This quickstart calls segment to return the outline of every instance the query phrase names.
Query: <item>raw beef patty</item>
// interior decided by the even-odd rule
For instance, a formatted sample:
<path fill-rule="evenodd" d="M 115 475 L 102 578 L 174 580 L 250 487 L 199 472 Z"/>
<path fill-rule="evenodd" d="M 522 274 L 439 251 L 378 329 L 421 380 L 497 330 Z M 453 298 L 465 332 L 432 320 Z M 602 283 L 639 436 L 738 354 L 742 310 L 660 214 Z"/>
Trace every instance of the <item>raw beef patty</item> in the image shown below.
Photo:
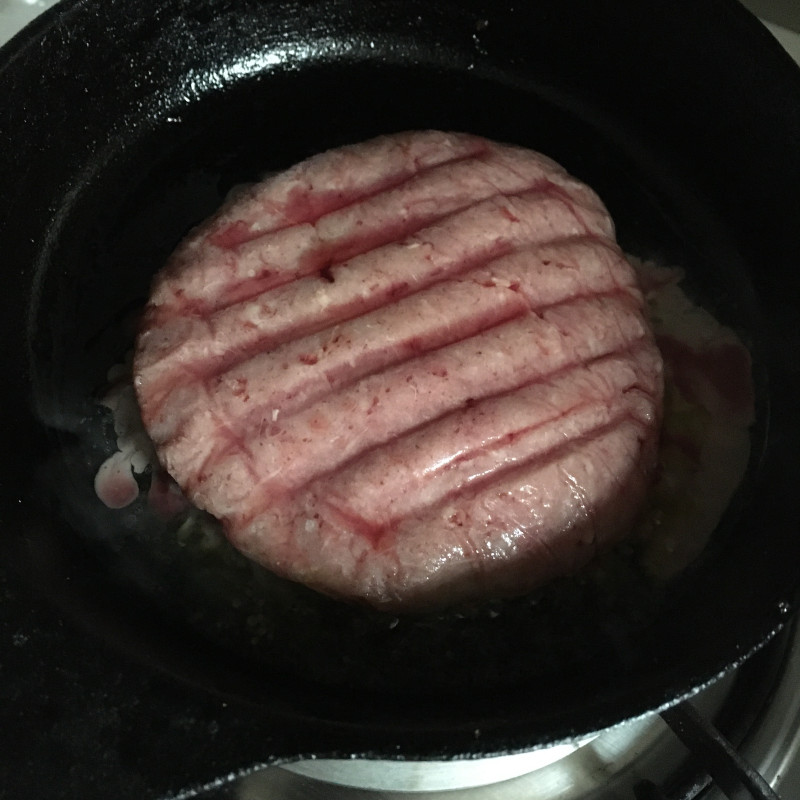
<path fill-rule="evenodd" d="M 243 191 L 187 237 L 155 280 L 135 352 L 134 380 L 144 422 L 164 465 L 194 503 L 219 518 L 232 544 L 273 571 L 329 594 L 393 610 L 430 608 L 456 601 L 523 593 L 556 576 L 572 572 L 629 530 L 647 490 L 655 462 L 662 396 L 662 362 L 648 326 L 634 272 L 615 243 L 612 220 L 595 193 L 541 154 L 462 134 L 414 131 L 325 152 Z"/>

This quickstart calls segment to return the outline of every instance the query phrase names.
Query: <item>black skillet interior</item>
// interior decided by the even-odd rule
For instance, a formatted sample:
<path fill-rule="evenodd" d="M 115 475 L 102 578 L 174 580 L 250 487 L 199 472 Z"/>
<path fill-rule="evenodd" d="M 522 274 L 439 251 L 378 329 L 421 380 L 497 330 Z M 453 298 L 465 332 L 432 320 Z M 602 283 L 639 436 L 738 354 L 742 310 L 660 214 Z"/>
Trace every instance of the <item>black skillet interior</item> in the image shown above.
<path fill-rule="evenodd" d="M 178 734 L 167 725 L 152 741 L 175 765 L 161 788 L 213 778 L 216 772 L 308 752 L 423 757 L 509 752 L 580 735 L 672 702 L 744 657 L 780 627 L 795 603 L 800 547 L 796 502 L 798 430 L 792 414 L 798 387 L 797 262 L 800 172 L 800 75 L 755 21 L 736 4 L 719 0 L 496 3 L 335 0 L 306 4 L 228 0 L 64 2 L 6 48 L 0 68 L 5 226 L 0 235 L 8 285 L 4 325 L 9 351 L 7 450 L 17 454 L 2 483 L 7 622 L 46 595 L 70 633 L 57 635 L 66 667 L 98 683 L 91 701 L 117 717 L 92 716 L 89 727 L 144 725 L 191 707 L 193 724 Z M 686 267 L 693 290 L 725 322 L 737 328 L 753 349 L 759 398 L 754 453 L 748 478 L 703 559 L 667 592 L 656 592 L 624 568 L 614 589 L 572 580 L 531 598 L 430 617 L 395 618 L 343 605 L 274 579 L 232 554 L 181 547 L 144 507 L 108 512 L 93 495 L 92 476 L 111 446 L 108 421 L 95 401 L 107 371 L 131 345 L 131 320 L 146 297 L 149 280 L 186 229 L 215 208 L 230 187 L 329 147 L 391 131 L 427 127 L 470 131 L 540 149 L 596 188 L 612 211 L 625 249 Z M 40 688 L 48 691 L 47 655 L 30 644 Z M 217 744 L 205 760 L 198 758 L 204 725 L 213 727 Z M 124 696 L 123 673 L 143 695 L 135 707 Z M 51 705 L 63 711 L 71 701 L 54 691 Z M 35 682 L 19 678 L 21 703 Z M 146 759 L 148 743 L 136 742 L 135 752 Z M 41 648 L 55 635 L 42 629 Z"/>

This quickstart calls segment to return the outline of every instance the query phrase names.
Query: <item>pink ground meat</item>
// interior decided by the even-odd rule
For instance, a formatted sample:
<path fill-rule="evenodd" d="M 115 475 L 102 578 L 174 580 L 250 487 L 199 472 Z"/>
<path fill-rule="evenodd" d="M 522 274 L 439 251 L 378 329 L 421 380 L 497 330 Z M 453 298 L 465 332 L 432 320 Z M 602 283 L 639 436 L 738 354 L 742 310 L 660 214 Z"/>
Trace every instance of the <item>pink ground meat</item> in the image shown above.
<path fill-rule="evenodd" d="M 628 533 L 645 498 L 656 461 L 662 402 L 662 361 L 647 321 L 635 273 L 618 248 L 610 216 L 595 193 L 541 154 L 463 134 L 414 131 L 323 153 L 246 190 L 188 236 L 156 278 L 135 350 L 134 383 L 144 423 L 163 464 L 192 502 L 219 518 L 231 543 L 266 567 L 323 592 L 393 610 L 417 610 L 459 601 L 524 593 L 559 575 L 569 574 Z"/>

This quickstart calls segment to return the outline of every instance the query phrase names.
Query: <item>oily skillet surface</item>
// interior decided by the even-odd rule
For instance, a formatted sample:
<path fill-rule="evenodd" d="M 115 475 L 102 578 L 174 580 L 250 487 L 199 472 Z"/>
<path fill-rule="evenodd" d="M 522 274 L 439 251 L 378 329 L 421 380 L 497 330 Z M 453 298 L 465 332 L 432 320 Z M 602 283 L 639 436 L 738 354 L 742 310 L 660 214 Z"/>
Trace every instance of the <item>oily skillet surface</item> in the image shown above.
<path fill-rule="evenodd" d="M 765 31 L 734 2 L 703 0 L 388 3 L 341 0 L 304 4 L 234 0 L 64 1 L 5 47 L 0 60 L 0 248 L 4 263 L 4 454 L 1 497 L 2 781 L 15 797 L 157 797 L 262 764 L 304 755 L 434 758 L 512 752 L 578 736 L 674 702 L 743 660 L 783 626 L 796 605 L 800 556 L 796 404 L 798 393 L 798 223 L 800 209 L 800 74 Z M 702 559 L 667 591 L 656 591 L 622 565 L 605 586 L 569 581 L 532 598 L 436 616 L 398 619 L 329 601 L 265 575 L 233 557 L 180 546 L 143 506 L 110 513 L 93 497 L 92 475 L 111 447 L 108 422 L 95 402 L 107 369 L 124 355 L 151 277 L 186 229 L 214 209 L 229 187 L 328 147 L 395 130 L 429 127 L 465 130 L 543 150 L 599 190 L 617 221 L 621 243 L 630 251 L 686 266 L 694 291 L 751 345 L 759 401 L 749 475 Z"/>

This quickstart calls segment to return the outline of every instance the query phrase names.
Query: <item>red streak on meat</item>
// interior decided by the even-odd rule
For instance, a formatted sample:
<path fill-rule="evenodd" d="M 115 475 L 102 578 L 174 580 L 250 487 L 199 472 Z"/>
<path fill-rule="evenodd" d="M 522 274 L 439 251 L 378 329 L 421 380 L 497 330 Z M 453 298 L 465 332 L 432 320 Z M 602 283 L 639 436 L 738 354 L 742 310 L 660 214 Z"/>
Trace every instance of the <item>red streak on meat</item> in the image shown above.
<path fill-rule="evenodd" d="M 244 220 L 238 220 L 223 228 L 214 232 L 208 237 L 207 241 L 217 247 L 225 249 L 233 249 L 254 237 L 249 226 Z"/>

